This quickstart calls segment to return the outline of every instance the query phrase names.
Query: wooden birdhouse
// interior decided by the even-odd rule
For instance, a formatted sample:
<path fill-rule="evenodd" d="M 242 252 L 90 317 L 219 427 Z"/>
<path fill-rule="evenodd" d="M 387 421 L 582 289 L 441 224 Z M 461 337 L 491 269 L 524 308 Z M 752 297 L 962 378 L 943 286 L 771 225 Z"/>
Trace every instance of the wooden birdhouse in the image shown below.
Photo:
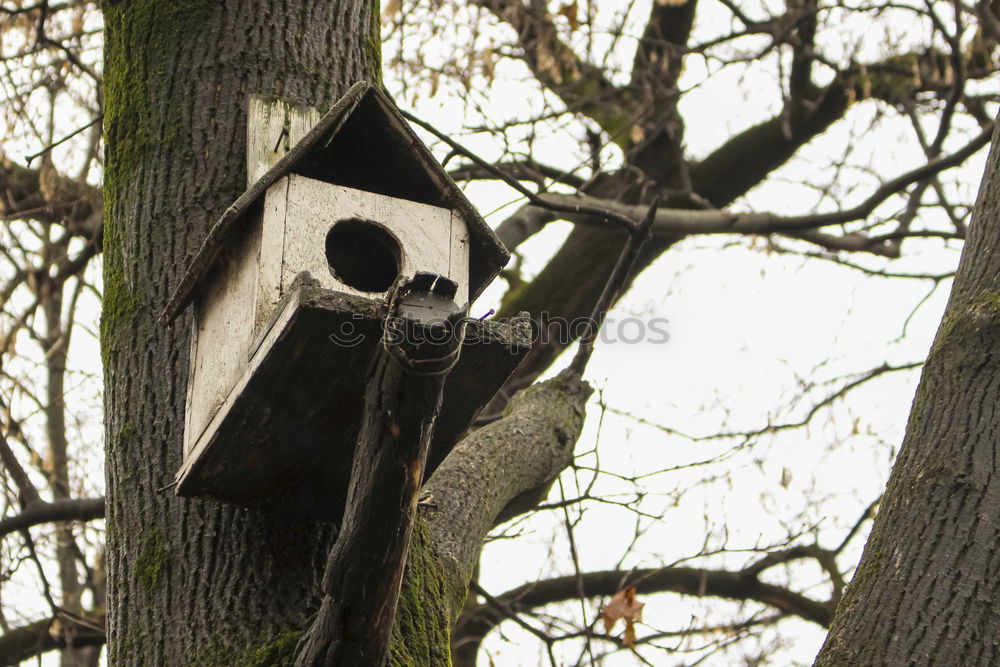
<path fill-rule="evenodd" d="M 324 115 L 279 99 L 253 97 L 248 107 L 247 190 L 215 224 L 163 313 L 171 321 L 190 303 L 194 309 L 182 467 L 176 476 L 179 495 L 208 497 L 248 506 L 271 505 L 301 516 L 339 521 L 360 423 L 369 361 L 380 340 L 388 290 L 399 280 L 423 271 L 445 276 L 458 284 L 457 303 L 471 302 L 497 274 L 510 255 L 389 100 L 380 90 L 361 82 Z M 426 470 L 430 474 L 530 347 L 530 324 L 525 318 L 503 322 L 472 322 L 458 363 L 448 379 Z"/>

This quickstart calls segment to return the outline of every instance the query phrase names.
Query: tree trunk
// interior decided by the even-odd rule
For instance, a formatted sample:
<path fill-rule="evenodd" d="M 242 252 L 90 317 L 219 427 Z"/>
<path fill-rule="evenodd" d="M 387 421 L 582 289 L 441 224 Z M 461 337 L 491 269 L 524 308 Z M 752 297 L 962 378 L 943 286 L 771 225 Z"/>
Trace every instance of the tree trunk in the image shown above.
<path fill-rule="evenodd" d="M 102 341 L 106 383 L 108 634 L 111 665 L 289 665 L 303 631 L 320 604 L 323 569 L 336 531 L 326 525 L 292 521 L 288 516 L 175 497 L 168 487 L 181 463 L 190 320 L 187 315 L 165 329 L 154 322 L 210 225 L 244 189 L 246 97 L 251 93 L 275 93 L 320 108 L 329 107 L 355 80 L 379 78 L 378 11 L 364 0 L 334 2 L 206 2 L 110 1 L 106 7 L 105 118 L 107 153 L 105 176 L 106 217 Z M 392 665 L 443 665 L 449 663 L 449 632 L 458 615 L 485 534 L 498 518 L 524 509 L 524 499 L 540 497 L 571 459 L 589 391 L 576 375 L 563 375 L 530 390 L 512 403 L 505 417 L 464 439 L 427 483 L 433 500 L 417 515 L 389 649 Z"/>
<path fill-rule="evenodd" d="M 997 462 L 1000 452 L 1000 216 L 1000 138 L 996 133 L 972 223 L 946 311 L 928 358 L 911 411 L 906 435 L 860 565 L 838 608 L 829 636 L 815 664 L 820 666 L 861 665 L 996 665 L 1000 656 L 1000 496 Z"/>
<path fill-rule="evenodd" d="M 102 322 L 102 347 L 106 377 L 108 584 L 108 639 L 111 665 L 272 665 L 285 663 L 318 600 L 324 563 L 335 531 L 321 524 L 299 523 L 279 515 L 247 511 L 219 503 L 180 499 L 167 488 L 181 462 L 190 317 L 181 318 L 172 328 L 153 324 L 211 223 L 245 188 L 246 97 L 252 92 L 280 94 L 325 109 L 360 78 L 379 79 L 378 9 L 368 0 L 341 0 L 321 3 L 292 0 L 166 2 L 153 0 L 106 3 L 105 105 L 106 171 L 105 301 Z"/>

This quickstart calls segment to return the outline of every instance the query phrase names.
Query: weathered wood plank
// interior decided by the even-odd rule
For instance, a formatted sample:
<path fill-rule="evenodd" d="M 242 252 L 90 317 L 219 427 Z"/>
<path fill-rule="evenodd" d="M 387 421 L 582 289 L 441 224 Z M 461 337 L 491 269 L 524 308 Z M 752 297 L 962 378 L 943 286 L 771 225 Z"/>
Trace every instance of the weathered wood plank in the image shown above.
<path fill-rule="evenodd" d="M 273 96 L 254 95 L 249 96 L 248 105 L 247 134 L 247 187 L 251 186 L 272 167 L 319 122 L 321 115 L 316 109 L 297 103 L 290 99 Z"/>
<path fill-rule="evenodd" d="M 261 238 L 259 226 L 255 226 L 243 236 L 235 239 L 206 281 L 204 297 L 196 304 L 195 325 L 192 335 L 192 363 L 189 377 L 185 440 L 185 452 L 190 451 L 199 436 L 240 379 L 246 369 L 246 354 L 253 335 L 254 304 L 257 298 L 258 256 Z"/>
<path fill-rule="evenodd" d="M 274 309 L 282 297 L 281 270 L 284 259 L 284 254 L 286 227 L 288 179 L 281 179 L 270 188 L 265 198 L 262 215 L 262 227 L 259 260 L 259 277 L 255 308 L 254 323 L 255 336 L 259 334 L 262 326 L 272 316 Z M 252 349 L 248 351 L 251 355 L 256 351 Z"/>
<path fill-rule="evenodd" d="M 228 208 L 209 231 L 202 246 L 192 260 L 159 317 L 160 322 L 168 324 L 190 303 L 196 292 L 201 289 L 203 280 L 207 278 L 223 250 L 231 240 L 231 236 L 239 233 L 245 217 L 272 185 L 290 172 L 292 168 L 317 143 L 338 129 L 346 116 L 354 109 L 358 101 L 371 86 L 363 81 L 355 84 L 320 120 L 312 129 L 257 180 Z"/>
<path fill-rule="evenodd" d="M 296 142 L 281 156 L 283 139 L 277 119 L 285 114 L 267 110 L 263 99 L 251 104 L 265 126 L 253 138 L 248 160 L 248 181 L 253 183 L 224 213 L 211 229 L 161 314 L 160 321 L 171 322 L 201 289 L 201 284 L 232 235 L 240 233 L 244 219 L 274 183 L 293 172 L 335 183 L 376 191 L 401 199 L 426 202 L 456 211 L 463 219 L 469 232 L 469 282 L 472 297 L 477 296 L 496 275 L 509 257 L 508 252 L 383 92 L 363 82 L 358 82 Z M 313 122 L 313 115 L 289 112 L 289 139 Z M 254 181 L 252 174 L 261 174 Z"/>

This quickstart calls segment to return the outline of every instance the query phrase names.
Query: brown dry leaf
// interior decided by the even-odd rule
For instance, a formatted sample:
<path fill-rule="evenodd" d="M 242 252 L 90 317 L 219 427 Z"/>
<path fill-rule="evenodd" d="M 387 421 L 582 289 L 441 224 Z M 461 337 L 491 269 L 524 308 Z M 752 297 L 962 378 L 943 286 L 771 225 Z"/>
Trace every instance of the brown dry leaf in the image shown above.
<path fill-rule="evenodd" d="M 563 81 L 563 76 L 556 58 L 544 43 L 538 43 L 536 47 L 536 61 L 538 70 L 542 72 L 547 73 L 556 84 L 561 84 Z"/>
<path fill-rule="evenodd" d="M 83 32 L 85 25 L 85 12 L 84 5 L 81 3 L 76 9 L 73 16 L 72 23 L 72 30 L 75 34 L 79 34 Z"/>
<path fill-rule="evenodd" d="M 402 0 L 389 0 L 383 10 L 381 16 L 383 23 L 387 23 L 401 11 L 402 7 Z"/>
<path fill-rule="evenodd" d="M 636 642 L 635 623 L 641 621 L 644 604 L 636 600 L 636 587 L 628 587 L 615 594 L 607 605 L 602 608 L 601 616 L 607 632 L 611 633 L 619 618 L 625 621 L 625 630 L 623 640 L 626 646 L 633 648 Z"/>
<path fill-rule="evenodd" d="M 580 23 L 578 19 L 578 6 L 576 1 L 574 0 L 574 2 L 561 5 L 558 11 L 558 14 L 565 17 L 568 21 L 569 25 L 571 31 L 576 31 L 579 27 Z"/>
<path fill-rule="evenodd" d="M 481 52 L 481 57 L 483 72 L 484 76 L 492 80 L 495 69 L 496 62 L 494 52 L 492 48 L 486 48 Z"/>

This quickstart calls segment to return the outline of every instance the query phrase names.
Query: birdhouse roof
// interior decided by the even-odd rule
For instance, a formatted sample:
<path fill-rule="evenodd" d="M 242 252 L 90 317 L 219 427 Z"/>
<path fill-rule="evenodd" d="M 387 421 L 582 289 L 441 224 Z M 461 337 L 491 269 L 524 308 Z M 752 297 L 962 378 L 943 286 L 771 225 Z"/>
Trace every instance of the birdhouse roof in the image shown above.
<path fill-rule="evenodd" d="M 161 315 L 164 321 L 170 322 L 191 302 L 199 285 L 212 268 L 233 234 L 239 233 L 247 213 L 264 195 L 269 187 L 286 175 L 292 173 L 339 185 L 452 209 L 467 223 L 470 246 L 469 287 L 470 299 L 476 298 L 509 260 L 508 251 L 403 117 L 390 99 L 378 88 L 366 82 L 358 82 L 318 121 L 310 131 L 236 200 L 213 226 Z"/>

